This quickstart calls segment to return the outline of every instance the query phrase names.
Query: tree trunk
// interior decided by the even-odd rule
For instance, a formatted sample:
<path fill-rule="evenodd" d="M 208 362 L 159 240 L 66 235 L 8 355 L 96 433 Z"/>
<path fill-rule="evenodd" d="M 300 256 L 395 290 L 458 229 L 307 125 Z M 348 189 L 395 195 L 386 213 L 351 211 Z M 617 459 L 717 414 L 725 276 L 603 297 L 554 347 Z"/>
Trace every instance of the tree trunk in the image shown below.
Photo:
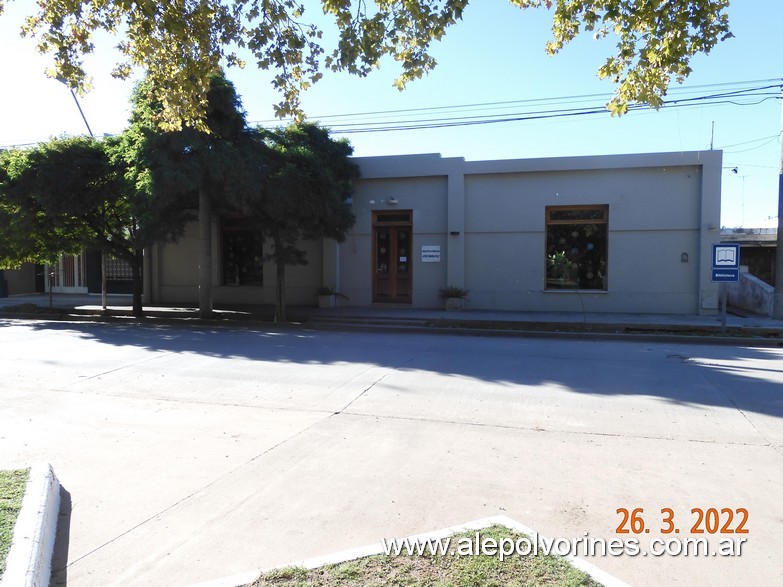
<path fill-rule="evenodd" d="M 141 319 L 144 315 L 142 303 L 143 287 L 142 269 L 143 265 L 143 251 L 139 249 L 129 258 L 132 273 L 133 287 L 133 316 Z"/>
<path fill-rule="evenodd" d="M 201 186 L 199 192 L 199 236 L 200 244 L 199 267 L 199 318 L 211 318 L 213 310 L 212 281 L 212 258 L 211 202 L 208 192 Z"/>
<path fill-rule="evenodd" d="M 276 290 L 276 299 L 275 322 L 287 322 L 285 295 L 285 265 L 282 261 L 277 261 L 276 266 L 277 279 Z"/>
<path fill-rule="evenodd" d="M 102 308 L 101 312 L 104 314 L 108 314 L 107 305 L 107 279 L 106 256 L 107 254 L 105 250 L 101 249 L 101 302 Z"/>

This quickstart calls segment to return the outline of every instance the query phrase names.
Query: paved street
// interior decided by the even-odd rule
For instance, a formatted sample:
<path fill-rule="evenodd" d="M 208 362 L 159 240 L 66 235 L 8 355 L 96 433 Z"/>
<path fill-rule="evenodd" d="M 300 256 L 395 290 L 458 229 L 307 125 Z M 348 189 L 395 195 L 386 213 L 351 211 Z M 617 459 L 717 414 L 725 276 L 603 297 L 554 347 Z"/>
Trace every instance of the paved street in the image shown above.
<path fill-rule="evenodd" d="M 66 567 L 56 578 L 71 585 L 185 585 L 377 542 L 383 537 L 411 535 L 497 514 L 507 515 L 549 537 L 617 537 L 618 508 L 643 508 L 651 534 L 640 536 L 642 547 L 663 528 L 661 508 L 671 508 L 684 538 L 696 520 L 691 508 L 747 508 L 747 540 L 740 557 L 626 556 L 587 559 L 632 585 L 783 585 L 783 350 L 718 346 L 402 334 L 315 332 L 301 329 L 197 327 L 0 320 L 0 466 L 49 461 L 72 500 Z M 735 535 L 705 535 L 712 544 Z"/>

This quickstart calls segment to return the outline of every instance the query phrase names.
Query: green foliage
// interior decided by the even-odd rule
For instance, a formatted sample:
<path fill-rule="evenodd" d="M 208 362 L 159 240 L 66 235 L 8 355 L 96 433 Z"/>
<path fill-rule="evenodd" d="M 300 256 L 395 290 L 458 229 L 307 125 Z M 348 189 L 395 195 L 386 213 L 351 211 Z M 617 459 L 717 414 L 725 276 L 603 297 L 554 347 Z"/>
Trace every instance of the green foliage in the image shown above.
<path fill-rule="evenodd" d="M 346 233 L 356 221 L 347 199 L 352 191 L 351 181 L 359 176 L 358 166 L 349 159 L 354 149 L 346 139 L 335 140 L 330 137 L 328 130 L 312 123 L 302 123 L 266 132 L 265 138 L 273 153 L 265 196 L 260 202 L 264 208 L 258 211 L 268 234 L 284 237 L 293 243 L 305 239 L 330 238 L 342 242 Z M 290 263 L 301 264 L 296 253 L 290 253 Z"/>
<path fill-rule="evenodd" d="M 267 148 L 257 132 L 248 128 L 239 98 L 232 84 L 219 72 L 210 76 L 205 105 L 206 116 L 199 125 L 187 125 L 175 130 L 160 131 L 161 117 L 165 112 L 165 98 L 160 97 L 158 82 L 150 75 L 134 90 L 131 129 L 126 133 L 133 138 L 133 148 L 126 152 L 136 185 L 142 185 L 159 201 L 177 204 L 179 210 L 198 210 L 199 224 L 209 226 L 213 213 L 235 213 L 239 203 L 255 199 L 267 174 L 266 159 Z M 201 253 L 199 257 L 199 304 L 201 317 L 208 317 L 211 313 L 211 239 L 208 233 L 201 236 Z"/>
<path fill-rule="evenodd" d="M 62 254 L 76 254 L 90 239 L 91 231 L 79 218 L 80 211 L 105 194 L 108 177 L 100 177 L 95 168 L 106 163 L 94 139 L 55 139 L 32 149 L 9 150 L 0 155 L 0 266 L 13 267 L 25 262 L 53 262 Z M 81 173 L 85 173 L 84 189 L 73 191 Z M 78 209 L 70 209 L 73 204 Z"/>
<path fill-rule="evenodd" d="M 451 298 L 463 299 L 468 300 L 469 290 L 456 286 L 445 286 L 447 287 L 440 288 L 438 293 L 438 297 L 443 300 Z"/>
<path fill-rule="evenodd" d="M 321 296 L 334 296 L 339 297 L 346 300 L 349 300 L 348 296 L 345 295 L 331 287 L 326 286 L 322 286 L 317 289 L 316 295 Z"/>
<path fill-rule="evenodd" d="M 351 181 L 359 176 L 358 167 L 351 161 L 352 147 L 348 141 L 331 139 L 328 130 L 311 123 L 305 123 L 264 132 L 264 142 L 269 148 L 268 174 L 259 190 L 244 200 L 243 211 L 257 222 L 266 238 L 273 242 L 273 252 L 267 257 L 277 264 L 277 281 L 276 316 L 279 321 L 285 321 L 285 297 L 284 274 L 286 266 L 307 264 L 305 253 L 300 247 L 303 240 L 329 238 L 342 242 L 355 221 L 348 199 L 352 190 Z"/>
<path fill-rule="evenodd" d="M 591 32 L 596 40 L 613 34 L 618 38 L 616 55 L 610 57 L 598 71 L 599 78 L 609 78 L 616 86 L 616 94 L 608 106 L 613 115 L 623 115 L 631 103 L 645 103 L 655 108 L 660 107 L 672 78 L 681 84 L 691 72 L 690 61 L 695 54 L 708 52 L 719 43 L 733 36 L 729 29 L 729 0 L 511 0 L 511 3 L 523 8 L 555 5 L 553 24 L 553 40 L 547 44 L 547 52 L 554 55 L 582 31 Z"/>
<path fill-rule="evenodd" d="M 175 202 L 168 206 L 155 198 L 143 181 L 135 182 L 137 171 L 131 164 L 134 146 L 131 136 L 122 136 L 101 141 L 87 137 L 53 139 L 32 149 L 9 151 L 6 182 L 0 183 L 0 202 L 7 207 L 12 207 L 30 230 L 25 236 L 38 239 L 48 245 L 37 255 L 26 254 L 24 249 L 16 253 L 17 261 L 45 262 L 65 253 L 73 253 L 84 247 L 97 248 L 126 259 L 137 250 L 160 240 L 166 240 L 180 233 L 187 218 Z"/>
<path fill-rule="evenodd" d="M 31 149 L 9 151 L 0 158 L 0 217 L 0 265 L 15 266 L 26 261 L 41 263 L 54 261 L 62 254 L 74 254 L 85 247 L 97 249 L 129 262 L 134 276 L 134 312 L 141 315 L 141 250 L 151 244 L 177 239 L 190 216 L 179 201 L 160 198 L 153 193 L 146 172 L 137 156 L 143 150 L 133 132 L 101 141 L 88 137 L 54 139 Z"/>
<path fill-rule="evenodd" d="M 172 131 L 162 132 L 157 129 L 165 107 L 157 100 L 153 80 L 149 76 L 134 92 L 130 132 L 138 136 L 137 149 L 132 158 L 139 163 L 139 180 L 161 197 L 180 200 L 185 207 L 196 208 L 198 190 L 206 190 L 217 212 L 236 211 L 238 205 L 257 196 L 258 190 L 267 173 L 268 149 L 259 133 L 247 126 L 241 103 L 233 85 L 220 73 L 211 76 L 207 98 L 206 117 L 199 128 L 187 127 Z"/>
<path fill-rule="evenodd" d="M 224 62 L 242 68 L 245 64 L 236 54 L 236 48 L 249 50 L 259 68 L 277 72 L 272 82 L 283 98 L 275 107 L 277 115 L 303 117 L 299 95 L 322 77 L 324 69 L 365 76 L 388 55 L 398 62 L 402 71 L 395 84 L 401 89 L 410 81 L 421 77 L 437 65 L 429 50 L 462 16 L 469 0 L 421 0 L 416 2 L 389 0 L 326 0 L 306 2 L 302 0 L 214 0 L 157 2 L 152 0 L 38 0 L 38 12 L 29 18 L 23 32 L 37 38 L 39 51 L 54 56 L 50 75 L 64 78 L 78 92 L 90 88 L 82 57 L 96 50 L 92 39 L 96 32 L 123 33 L 119 47 L 124 57 L 113 73 L 126 79 L 137 66 L 147 71 L 154 97 L 160 106 L 157 121 L 165 131 L 191 127 L 203 130 L 211 78 Z M 698 52 L 708 52 L 719 42 L 730 37 L 727 12 L 730 0 L 509 0 L 520 8 L 554 8 L 553 37 L 546 50 L 554 54 L 582 31 L 592 32 L 598 38 L 613 34 L 618 37 L 617 53 L 600 68 L 599 76 L 611 79 L 618 87 L 609 109 L 622 115 L 631 101 L 659 106 L 672 77 L 681 82 L 690 72 L 690 58 Z M 336 46 L 326 47 L 320 26 L 306 20 L 305 4 L 328 17 L 337 29 Z"/>
<path fill-rule="evenodd" d="M 547 265 L 556 269 L 570 268 L 577 265 L 573 261 L 569 260 L 567 255 L 566 255 L 565 251 L 561 251 L 557 252 L 554 252 L 547 256 Z"/>
<path fill-rule="evenodd" d="M 29 469 L 13 470 L 0 471 L 0 578 L 6 569 L 6 561 L 12 542 L 14 526 L 20 510 L 26 488 L 27 481 L 29 473 Z"/>
<path fill-rule="evenodd" d="M 374 555 L 347 562 L 322 566 L 313 569 L 291 568 L 274 570 L 263 574 L 248 587 L 274 586 L 279 587 L 297 587 L 316 585 L 323 587 L 366 587 L 390 585 L 416 587 L 510 587 L 515 586 L 558 587 L 599 587 L 599 583 L 584 572 L 575 568 L 564 558 L 540 554 L 499 556 L 503 543 L 518 544 L 523 540 L 530 542 L 530 538 L 499 525 L 477 531 L 473 530 L 451 536 L 451 544 L 458 548 L 463 541 L 473 544 L 472 553 L 460 556 L 436 554 L 413 555 L 403 554 L 396 556 Z M 476 552 L 479 544 L 491 539 L 497 547 L 494 554 Z"/>

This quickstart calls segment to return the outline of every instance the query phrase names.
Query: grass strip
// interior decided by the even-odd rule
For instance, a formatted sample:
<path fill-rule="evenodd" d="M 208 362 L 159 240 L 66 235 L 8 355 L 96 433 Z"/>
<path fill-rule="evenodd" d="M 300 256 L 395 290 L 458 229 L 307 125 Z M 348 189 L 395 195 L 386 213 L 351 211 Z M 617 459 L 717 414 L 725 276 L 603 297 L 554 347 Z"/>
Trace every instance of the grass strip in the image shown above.
<path fill-rule="evenodd" d="M 0 577 L 5 572 L 7 556 L 10 550 L 13 536 L 14 526 L 20 510 L 25 492 L 29 469 L 0 471 Z"/>
<path fill-rule="evenodd" d="M 522 556 L 513 554 L 501 561 L 499 556 L 478 555 L 462 556 L 432 554 L 412 555 L 402 554 L 396 556 L 376 555 L 338 564 L 328 565 L 311 570 L 295 567 L 290 567 L 269 571 L 247 587 L 309 587 L 313 586 L 330 587 L 336 586 L 345 587 L 397 586 L 402 587 L 554 587 L 596 587 L 601 586 L 587 574 L 575 568 L 564 558 L 542 554 Z M 516 541 L 525 536 L 502 526 L 494 526 L 479 531 L 480 539 L 492 538 L 499 542 L 504 539 Z M 462 538 L 473 539 L 477 532 L 472 531 L 452 536 L 452 545 Z"/>

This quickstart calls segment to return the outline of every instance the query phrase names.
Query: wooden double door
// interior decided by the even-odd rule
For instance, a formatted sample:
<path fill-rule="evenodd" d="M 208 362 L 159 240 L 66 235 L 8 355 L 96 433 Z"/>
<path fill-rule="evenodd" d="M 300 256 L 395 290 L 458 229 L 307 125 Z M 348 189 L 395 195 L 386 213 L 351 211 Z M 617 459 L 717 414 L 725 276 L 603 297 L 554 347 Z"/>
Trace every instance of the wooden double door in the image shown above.
<path fill-rule="evenodd" d="M 412 244 L 412 211 L 398 211 L 377 211 L 373 213 L 373 303 L 412 303 Z"/>

